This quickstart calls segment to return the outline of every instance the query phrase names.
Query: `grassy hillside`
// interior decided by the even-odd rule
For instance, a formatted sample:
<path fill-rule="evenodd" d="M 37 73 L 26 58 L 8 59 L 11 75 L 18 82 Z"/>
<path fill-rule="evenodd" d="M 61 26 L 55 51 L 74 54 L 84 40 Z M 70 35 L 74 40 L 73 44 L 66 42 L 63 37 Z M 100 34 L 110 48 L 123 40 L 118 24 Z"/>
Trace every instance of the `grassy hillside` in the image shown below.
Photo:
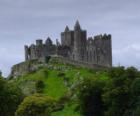
<path fill-rule="evenodd" d="M 90 69 L 84 68 L 80 68 L 70 65 L 63 64 L 57 63 L 51 63 L 41 68 L 37 71 L 33 73 L 25 75 L 21 77 L 14 79 L 13 78 L 10 82 L 12 83 L 13 82 L 17 84 L 22 90 L 22 91 L 25 95 L 26 96 L 30 95 L 36 92 L 36 82 L 40 80 L 43 81 L 44 84 L 43 93 L 49 96 L 51 96 L 57 100 L 59 100 L 66 96 L 71 96 L 70 100 L 68 100 L 65 102 L 64 103 L 64 108 L 60 110 L 56 111 L 52 113 L 52 116 L 80 116 L 80 114 L 79 112 L 75 110 L 77 106 L 77 100 L 74 96 L 74 91 L 76 88 L 76 84 L 84 78 L 89 77 L 97 78 L 105 81 L 108 80 L 107 73 L 104 71 L 95 71 Z"/>

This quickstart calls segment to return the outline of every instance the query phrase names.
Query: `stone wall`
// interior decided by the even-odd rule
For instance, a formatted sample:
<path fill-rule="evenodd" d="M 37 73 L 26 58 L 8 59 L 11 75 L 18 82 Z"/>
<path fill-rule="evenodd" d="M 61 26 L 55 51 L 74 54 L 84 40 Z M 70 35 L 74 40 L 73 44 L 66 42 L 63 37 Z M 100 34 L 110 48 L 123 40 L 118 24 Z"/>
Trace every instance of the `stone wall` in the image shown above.
<path fill-rule="evenodd" d="M 17 64 L 12 67 L 10 77 L 16 78 L 20 76 L 27 75 L 25 74 L 31 73 L 36 71 L 41 67 L 48 66 L 48 64 L 44 62 L 36 60 L 30 60 L 32 61 L 28 61 Z M 96 69 L 100 70 L 101 69 L 106 69 L 111 67 L 101 66 L 103 65 L 94 64 L 86 62 L 72 60 L 59 56 L 61 57 L 56 56 L 58 57 L 54 56 L 56 57 L 51 57 L 50 61 L 48 62 L 53 63 L 60 63 L 73 65 L 77 67 L 82 67 L 92 69 Z"/>
<path fill-rule="evenodd" d="M 11 72 L 10 77 L 16 78 L 17 77 L 22 76 L 29 73 L 34 72 L 39 69 L 39 67 L 43 65 L 42 63 L 37 60 L 32 60 L 30 61 L 26 61 L 15 65 L 11 68 Z"/>
<path fill-rule="evenodd" d="M 77 67 L 82 67 L 92 69 L 106 69 L 111 67 L 109 67 L 96 64 L 94 64 L 86 62 L 71 60 L 66 58 L 59 56 L 61 57 L 55 57 L 51 58 L 52 63 L 54 61 L 55 62 L 59 62 L 60 63 L 73 65 Z"/>

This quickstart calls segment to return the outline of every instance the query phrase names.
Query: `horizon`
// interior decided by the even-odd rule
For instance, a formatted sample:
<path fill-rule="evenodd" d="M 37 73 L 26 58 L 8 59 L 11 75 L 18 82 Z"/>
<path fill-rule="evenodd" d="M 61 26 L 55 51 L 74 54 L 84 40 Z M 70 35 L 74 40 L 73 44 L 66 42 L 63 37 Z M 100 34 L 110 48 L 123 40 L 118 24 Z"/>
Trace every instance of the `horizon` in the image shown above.
<path fill-rule="evenodd" d="M 60 33 L 64 31 L 66 24 L 72 30 L 76 20 L 78 19 L 80 23 L 82 28 L 87 30 L 87 37 L 93 36 L 106 33 L 112 35 L 112 46 L 113 66 L 123 65 L 124 66 L 134 66 L 140 70 L 140 61 L 139 63 L 140 55 L 140 35 L 139 31 L 140 26 L 139 22 L 140 16 L 139 12 L 140 8 L 139 5 L 140 1 L 136 0 L 132 1 L 122 0 L 115 1 L 107 0 L 103 2 L 100 0 L 92 0 L 94 1 L 89 0 L 85 1 L 75 0 L 68 1 L 62 0 L 56 1 L 58 0 L 50 0 L 46 1 L 44 0 L 36 1 L 30 0 L 32 1 L 25 0 L 17 1 L 19 0 L 14 0 L 15 2 L 11 0 L 0 0 L 0 6 L 1 10 L 0 12 L 1 16 L 0 25 L 1 23 L 0 32 L 1 32 L 0 37 L 0 70 L 2 70 L 4 76 L 8 76 L 10 69 L 13 65 L 18 63 L 24 61 L 24 45 L 29 45 L 36 42 L 34 41 L 39 38 L 44 40 L 49 36 L 55 43 L 55 39 L 60 39 Z"/>

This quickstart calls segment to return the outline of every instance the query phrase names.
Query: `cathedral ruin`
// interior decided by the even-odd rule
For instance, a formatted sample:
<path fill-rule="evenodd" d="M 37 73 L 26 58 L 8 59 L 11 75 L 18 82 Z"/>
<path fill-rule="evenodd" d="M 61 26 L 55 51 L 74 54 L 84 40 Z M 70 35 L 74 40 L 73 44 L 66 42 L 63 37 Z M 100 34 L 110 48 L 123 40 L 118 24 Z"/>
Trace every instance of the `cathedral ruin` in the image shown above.
<path fill-rule="evenodd" d="M 61 34 L 61 41 L 60 43 L 57 39 L 56 44 L 53 44 L 52 40 L 48 37 L 44 44 L 43 41 L 44 40 L 36 40 L 36 44 L 37 45 L 33 44 L 30 46 L 25 45 L 25 61 L 27 61 L 35 59 L 40 60 L 44 60 L 49 56 L 60 56 L 67 59 L 75 61 L 78 61 L 86 63 L 94 64 L 107 67 L 111 67 L 112 65 L 112 48 L 111 35 L 103 34 L 105 35 L 99 35 L 92 37 L 88 37 L 87 39 L 87 31 L 82 29 L 78 21 L 76 21 L 76 23 L 74 27 L 74 30 L 70 30 L 68 26 L 66 26 L 65 30 Z"/>

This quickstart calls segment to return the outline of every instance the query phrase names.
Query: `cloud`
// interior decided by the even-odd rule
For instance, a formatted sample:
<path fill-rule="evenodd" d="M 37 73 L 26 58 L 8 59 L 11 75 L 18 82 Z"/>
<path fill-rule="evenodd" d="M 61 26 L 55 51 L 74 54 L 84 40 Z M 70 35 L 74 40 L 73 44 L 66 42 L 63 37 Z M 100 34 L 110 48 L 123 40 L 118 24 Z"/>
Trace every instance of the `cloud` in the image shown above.
<path fill-rule="evenodd" d="M 137 66 L 135 67 L 140 68 L 139 62 L 140 56 L 140 43 L 133 43 L 129 45 L 118 49 L 114 49 L 113 52 L 114 60 L 114 64 L 116 65 L 121 64 L 119 65 L 132 66 Z"/>

